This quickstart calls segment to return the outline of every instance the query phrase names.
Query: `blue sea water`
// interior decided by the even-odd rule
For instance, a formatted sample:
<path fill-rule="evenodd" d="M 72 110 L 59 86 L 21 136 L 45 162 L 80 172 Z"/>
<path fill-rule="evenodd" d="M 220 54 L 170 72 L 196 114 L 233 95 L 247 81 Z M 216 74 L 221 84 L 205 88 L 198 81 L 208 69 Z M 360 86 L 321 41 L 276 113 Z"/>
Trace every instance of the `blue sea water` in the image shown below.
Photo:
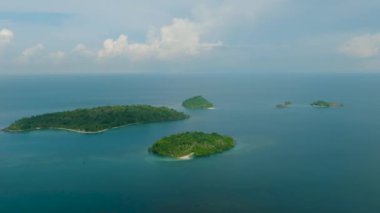
<path fill-rule="evenodd" d="M 62 131 L 40 131 L 25 133 L 0 133 L 0 213 L 17 212 L 93 212 L 97 213 L 110 212 L 261 212 L 266 213 L 281 212 L 343 212 L 380 213 L 380 113 L 380 75 L 360 75 L 336 74 L 314 75 L 291 74 L 287 75 L 223 74 L 214 75 L 188 74 L 184 75 L 133 75 L 47 76 L 1 76 L 0 81 L 0 128 L 4 128 L 15 120 L 25 116 L 92 106 L 124 104 L 145 104 L 169 106 L 192 115 L 190 119 L 182 121 L 130 126 L 98 134 L 86 135 Z M 230 151 L 209 157 L 185 161 L 176 161 L 159 158 L 148 153 L 147 148 L 155 141 L 165 135 L 189 130 L 214 131 L 233 136 L 238 145 Z M 187 111 L 180 106 L 182 100 L 200 93 L 217 105 L 215 110 Z M 338 109 L 318 109 L 309 107 L 308 103 L 320 99 L 344 103 L 345 107 Z M 288 109 L 279 110 L 273 106 L 286 100 L 294 101 L 294 106 Z"/>

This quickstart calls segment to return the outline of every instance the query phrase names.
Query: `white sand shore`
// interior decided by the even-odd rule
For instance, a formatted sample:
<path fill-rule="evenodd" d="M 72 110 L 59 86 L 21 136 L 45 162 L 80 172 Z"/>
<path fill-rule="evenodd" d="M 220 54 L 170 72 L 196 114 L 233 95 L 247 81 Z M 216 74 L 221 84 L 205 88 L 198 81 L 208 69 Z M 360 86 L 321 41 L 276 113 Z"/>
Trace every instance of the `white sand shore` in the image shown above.
<path fill-rule="evenodd" d="M 74 132 L 84 134 L 95 134 L 107 131 L 108 130 L 110 129 L 105 129 L 103 130 L 90 132 L 90 131 L 79 130 L 63 128 L 48 128 L 46 129 L 55 130 L 60 130 Z M 6 130 L 4 131 L 11 132 L 26 132 L 36 130 L 45 130 L 42 128 L 34 128 L 36 129 L 26 130 Z"/>
<path fill-rule="evenodd" d="M 91 131 L 77 130 L 73 129 L 61 128 L 48 128 L 50 129 L 57 130 L 61 130 L 73 132 L 85 134 L 95 134 L 104 132 L 110 129 L 105 129 L 97 131 Z"/>
<path fill-rule="evenodd" d="M 88 131 L 80 130 L 65 128 L 56 127 L 44 128 L 37 127 L 37 128 L 29 130 L 6 130 L 4 131 L 11 132 L 26 132 L 36 130 L 42 130 L 46 129 L 55 130 L 60 130 L 67 131 L 84 134 L 96 134 L 108 131 L 108 130 L 113 129 L 121 128 L 132 125 L 141 124 L 139 123 L 132 123 L 134 124 L 129 124 L 121 126 L 110 128 L 105 129 L 97 131 Z"/>
<path fill-rule="evenodd" d="M 190 154 L 179 157 L 177 158 L 180 160 L 189 160 L 193 158 L 194 154 L 195 153 L 190 153 Z"/>

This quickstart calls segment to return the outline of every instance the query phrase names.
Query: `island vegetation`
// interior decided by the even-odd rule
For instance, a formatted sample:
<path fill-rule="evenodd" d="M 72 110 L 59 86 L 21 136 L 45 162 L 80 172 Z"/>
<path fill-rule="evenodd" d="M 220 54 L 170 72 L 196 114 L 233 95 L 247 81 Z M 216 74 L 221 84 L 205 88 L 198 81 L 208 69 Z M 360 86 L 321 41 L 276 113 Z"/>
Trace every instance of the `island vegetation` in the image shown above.
<path fill-rule="evenodd" d="M 149 151 L 153 153 L 158 155 L 167 157 L 183 159 L 187 159 L 193 157 L 201 157 L 223 152 L 232 148 L 236 145 L 233 138 L 228 136 L 224 136 L 217 133 L 206 133 L 200 132 L 194 131 L 196 132 L 186 132 L 172 135 L 165 137 L 154 143 L 152 147 L 149 148 Z"/>
<path fill-rule="evenodd" d="M 189 118 L 189 116 L 185 114 L 166 107 L 155 107 L 147 105 L 122 105 L 118 106 L 105 106 L 86 109 L 77 109 L 72 111 L 68 111 L 44 114 L 20 119 L 15 122 L 5 129 L 5 131 L 27 131 L 43 129 L 61 129 L 74 131 L 84 133 L 92 133 L 101 132 L 113 128 L 134 124 L 169 121 L 181 120 Z"/>
<path fill-rule="evenodd" d="M 203 97 L 201 96 L 196 96 L 191 98 L 190 98 L 184 101 L 183 101 L 182 105 L 186 108 L 191 109 L 204 109 L 213 108 L 214 106 L 213 104 Z"/>
<path fill-rule="evenodd" d="M 322 108 L 339 107 L 343 107 L 343 104 L 334 102 L 330 102 L 319 100 L 317 101 L 316 101 L 310 104 L 312 105 L 310 106 Z"/>
<path fill-rule="evenodd" d="M 282 103 L 276 105 L 276 108 L 281 109 L 287 108 L 291 106 L 292 104 L 292 102 L 290 101 L 286 101 Z"/>

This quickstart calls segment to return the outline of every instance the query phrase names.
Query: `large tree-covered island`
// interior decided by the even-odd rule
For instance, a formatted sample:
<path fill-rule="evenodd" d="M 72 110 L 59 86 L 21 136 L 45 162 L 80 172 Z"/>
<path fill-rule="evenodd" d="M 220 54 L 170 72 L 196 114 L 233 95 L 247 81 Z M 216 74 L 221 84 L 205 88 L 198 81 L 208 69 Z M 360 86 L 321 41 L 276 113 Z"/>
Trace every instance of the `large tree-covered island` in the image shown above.
<path fill-rule="evenodd" d="M 109 129 L 134 124 L 135 124 L 182 120 L 190 117 L 185 114 L 166 107 L 155 107 L 147 105 L 121 105 L 119 106 L 105 106 L 86 109 L 78 109 L 71 111 L 60 112 L 44 114 L 20 119 L 15 122 L 3 130 L 6 131 L 12 132 L 23 131 L 27 131 L 45 129 L 57 129 L 73 131 L 83 133 L 95 133 L 105 131 Z"/>
<path fill-rule="evenodd" d="M 190 132 L 185 132 L 168 136 L 161 139 L 152 145 L 149 149 L 149 151 L 155 154 L 162 156 L 180 159 L 188 159 L 194 157 L 201 157 L 223 152 L 232 148 L 236 145 L 233 138 L 228 136 L 224 136 L 217 133 Z"/>
<path fill-rule="evenodd" d="M 213 108 L 214 106 L 213 104 L 203 97 L 201 96 L 197 96 L 190 98 L 182 102 L 183 107 L 190 109 L 206 109 Z"/>
<path fill-rule="evenodd" d="M 319 101 L 316 101 L 310 104 L 312 107 L 323 108 L 338 107 L 343 107 L 343 104 L 334 102 L 330 102 L 318 100 Z"/>

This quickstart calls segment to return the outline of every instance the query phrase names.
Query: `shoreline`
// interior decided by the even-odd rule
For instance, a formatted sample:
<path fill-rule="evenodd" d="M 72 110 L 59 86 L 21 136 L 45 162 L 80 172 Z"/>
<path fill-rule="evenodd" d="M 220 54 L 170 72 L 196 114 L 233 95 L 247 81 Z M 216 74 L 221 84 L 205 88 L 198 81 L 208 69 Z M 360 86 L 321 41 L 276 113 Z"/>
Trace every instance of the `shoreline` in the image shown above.
<path fill-rule="evenodd" d="M 84 134 L 96 134 L 104 132 L 109 130 L 110 129 L 105 129 L 97 131 L 89 131 L 79 130 L 64 128 L 49 128 L 47 129 L 54 130 L 61 130 L 66 131 L 79 133 Z M 40 129 L 35 129 L 38 130 Z"/>
<path fill-rule="evenodd" d="M 57 127 L 42 128 L 38 128 L 27 130 L 10 130 L 4 129 L 1 131 L 13 133 L 18 132 L 26 132 L 42 130 L 56 130 L 72 132 L 83 134 L 97 134 L 105 132 L 112 129 L 122 128 L 127 126 L 139 124 L 141 123 L 132 123 L 134 124 L 129 124 L 121 126 L 104 129 L 97 131 L 88 131 L 73 129 Z"/>
<path fill-rule="evenodd" d="M 179 160 L 189 160 L 193 159 L 194 155 L 194 152 L 190 153 L 190 154 L 178 157 L 176 158 Z"/>
<path fill-rule="evenodd" d="M 50 128 L 39 128 L 27 130 L 11 130 L 3 129 L 4 132 L 8 132 L 12 133 L 19 132 L 28 132 L 42 130 L 57 130 L 73 132 L 77 133 L 86 134 L 95 134 L 104 132 L 110 129 L 105 129 L 97 131 L 88 131 L 72 129 L 64 128 L 56 128 L 52 127 Z"/>

